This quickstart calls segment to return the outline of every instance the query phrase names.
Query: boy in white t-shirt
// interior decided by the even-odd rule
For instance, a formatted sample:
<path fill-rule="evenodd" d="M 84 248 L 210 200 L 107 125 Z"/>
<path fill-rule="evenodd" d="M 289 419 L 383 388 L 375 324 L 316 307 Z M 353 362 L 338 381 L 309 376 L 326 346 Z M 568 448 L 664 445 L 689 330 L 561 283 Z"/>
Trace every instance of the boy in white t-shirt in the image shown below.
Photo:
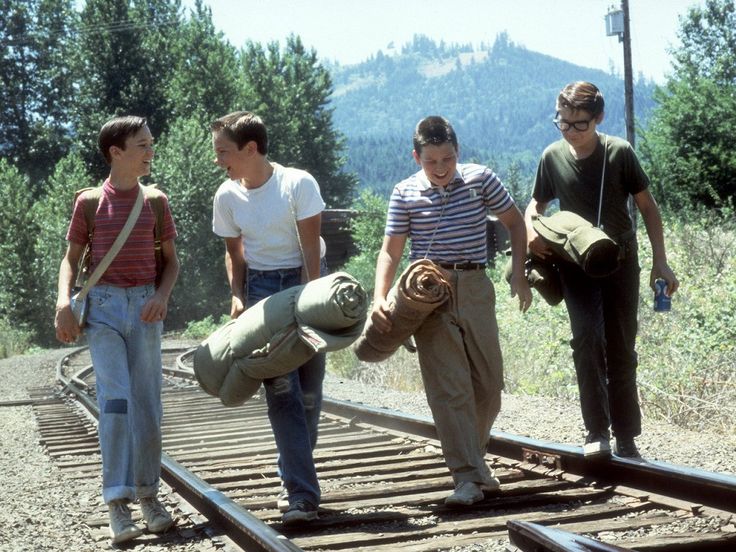
<path fill-rule="evenodd" d="M 213 231 L 226 240 L 225 265 L 232 294 L 231 317 L 235 318 L 258 301 L 284 289 L 318 278 L 327 268 L 321 260 L 321 213 L 325 206 L 316 180 L 306 171 L 281 166 L 268 160 L 268 139 L 266 127 L 256 114 L 240 111 L 218 118 L 211 126 L 216 164 L 227 171 L 228 178 L 217 190 L 213 204 Z M 279 507 L 284 508 L 283 523 L 289 525 L 317 519 L 320 493 L 312 452 L 316 444 L 325 368 L 325 354 L 318 354 L 297 370 L 281 377 L 264 380 L 269 417 L 279 453 L 278 467 L 285 489 Z"/>

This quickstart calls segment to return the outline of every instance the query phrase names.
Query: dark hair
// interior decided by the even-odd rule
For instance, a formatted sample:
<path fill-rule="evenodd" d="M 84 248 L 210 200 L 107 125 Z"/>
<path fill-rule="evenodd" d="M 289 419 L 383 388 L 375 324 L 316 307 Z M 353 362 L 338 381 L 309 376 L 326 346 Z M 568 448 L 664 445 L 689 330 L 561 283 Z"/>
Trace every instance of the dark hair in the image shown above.
<path fill-rule="evenodd" d="M 581 110 L 588 111 L 594 118 L 604 112 L 604 106 L 605 104 L 603 96 L 599 89 L 592 83 L 585 81 L 578 81 L 569 84 L 562 89 L 557 98 L 557 109 L 563 108 L 567 108 L 574 111 Z"/>
<path fill-rule="evenodd" d="M 419 121 L 414 132 L 413 141 L 414 149 L 417 154 L 421 154 L 422 148 L 427 145 L 441 145 L 447 143 L 451 143 L 456 151 L 458 148 L 458 141 L 454 129 L 446 118 L 439 116 L 429 116 Z"/>
<path fill-rule="evenodd" d="M 110 147 L 115 146 L 125 150 L 125 142 L 128 137 L 135 134 L 144 127 L 147 123 L 145 118 L 131 115 L 115 117 L 107 121 L 101 128 L 98 139 L 98 146 L 108 165 L 111 164 Z"/>
<path fill-rule="evenodd" d="M 267 155 L 268 151 L 268 140 L 267 129 L 261 118 L 253 113 L 246 111 L 237 111 L 226 115 L 214 121 L 211 125 L 211 132 L 223 132 L 241 149 L 250 141 L 256 142 L 258 152 L 262 155 Z"/>

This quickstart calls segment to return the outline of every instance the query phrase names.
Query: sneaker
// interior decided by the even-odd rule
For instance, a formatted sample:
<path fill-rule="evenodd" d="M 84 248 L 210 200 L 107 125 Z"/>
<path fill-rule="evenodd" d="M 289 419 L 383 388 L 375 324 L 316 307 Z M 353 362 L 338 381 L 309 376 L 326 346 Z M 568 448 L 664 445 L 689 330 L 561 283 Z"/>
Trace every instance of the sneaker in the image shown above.
<path fill-rule="evenodd" d="M 602 456 L 609 456 L 611 453 L 611 449 L 608 434 L 589 432 L 585 440 L 583 447 L 583 453 L 585 457 Z"/>
<path fill-rule="evenodd" d="M 484 496 L 480 486 L 472 481 L 463 481 L 457 485 L 454 492 L 445 499 L 445 505 L 450 507 L 469 506 L 483 500 Z"/>
<path fill-rule="evenodd" d="M 277 507 L 280 512 L 284 513 L 288 510 L 290 506 L 288 498 L 288 492 L 284 487 L 279 493 L 277 497 Z"/>
<path fill-rule="evenodd" d="M 132 522 L 130 511 L 125 500 L 113 500 L 108 503 L 110 522 L 110 531 L 113 544 L 123 543 L 136 538 L 142 535 L 142 529 Z"/>
<path fill-rule="evenodd" d="M 484 481 L 480 486 L 481 491 L 485 491 L 492 492 L 500 490 L 500 483 L 499 479 L 492 475 L 488 480 Z"/>
<path fill-rule="evenodd" d="M 627 458 L 640 459 L 642 458 L 635 443 L 634 438 L 617 438 L 616 439 L 614 452 L 617 456 Z"/>
<path fill-rule="evenodd" d="M 304 500 L 297 500 L 293 505 L 292 503 L 282 517 L 282 523 L 287 526 L 290 525 L 295 525 L 314 520 L 318 518 L 318 512 L 317 507 Z"/>
<path fill-rule="evenodd" d="M 149 531 L 153 533 L 163 533 L 172 527 L 174 523 L 173 518 L 156 496 L 151 497 L 143 497 L 139 499 L 141 508 L 141 512 L 146 522 Z"/>

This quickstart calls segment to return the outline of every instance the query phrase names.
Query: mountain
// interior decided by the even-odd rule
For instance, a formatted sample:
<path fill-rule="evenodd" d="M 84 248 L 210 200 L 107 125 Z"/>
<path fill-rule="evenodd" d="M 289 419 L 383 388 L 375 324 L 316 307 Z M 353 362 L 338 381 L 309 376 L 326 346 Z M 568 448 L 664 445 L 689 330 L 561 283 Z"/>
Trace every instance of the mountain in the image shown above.
<path fill-rule="evenodd" d="M 558 93 L 565 84 L 577 80 L 590 80 L 601 89 L 606 100 L 606 117 L 600 128 L 604 132 L 625 137 L 623 78 L 599 70 L 583 67 L 526 49 L 513 43 L 506 33 L 500 33 L 491 46 L 447 45 L 419 35 L 396 55 L 378 53 L 362 63 L 348 66 L 329 65 L 335 90 L 331 98 L 335 127 L 345 135 L 349 149 L 346 170 L 357 173 L 362 187 L 369 187 L 382 193 L 416 169 L 411 153 L 413 129 L 419 120 L 428 115 L 443 115 L 449 119 L 458 134 L 462 160 L 489 164 L 503 177 L 509 172 L 520 175 L 526 188 L 531 182 L 539 155 L 547 144 L 559 138 L 559 133 L 551 122 L 555 114 L 554 105 Z M 638 126 L 644 126 L 654 103 L 652 97 L 655 84 L 641 79 L 634 86 L 635 117 Z"/>

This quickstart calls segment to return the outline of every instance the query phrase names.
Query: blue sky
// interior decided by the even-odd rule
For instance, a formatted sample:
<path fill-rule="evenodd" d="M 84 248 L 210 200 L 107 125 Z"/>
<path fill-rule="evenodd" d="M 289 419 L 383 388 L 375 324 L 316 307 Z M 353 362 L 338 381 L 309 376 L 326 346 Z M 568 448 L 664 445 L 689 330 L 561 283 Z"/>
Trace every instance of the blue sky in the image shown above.
<path fill-rule="evenodd" d="M 290 33 L 297 34 L 323 58 L 346 64 L 356 63 L 381 50 L 388 54 L 387 46 L 393 42 L 396 47 L 410 41 L 413 35 L 421 34 L 450 43 L 471 43 L 476 47 L 482 42 L 491 43 L 499 32 L 506 31 L 512 41 L 527 48 L 581 65 L 623 73 L 623 49 L 617 38 L 606 36 L 604 17 L 614 2 L 606 0 L 323 0 L 204 0 L 212 9 L 214 23 L 236 47 L 242 46 L 247 39 L 259 42 L 282 41 Z M 693 5 L 704 5 L 704 0 L 630 0 L 633 72 L 662 83 L 671 65 L 666 49 L 677 44 L 678 19 Z M 184 0 L 184 6 L 193 6 L 193 0 Z"/>

